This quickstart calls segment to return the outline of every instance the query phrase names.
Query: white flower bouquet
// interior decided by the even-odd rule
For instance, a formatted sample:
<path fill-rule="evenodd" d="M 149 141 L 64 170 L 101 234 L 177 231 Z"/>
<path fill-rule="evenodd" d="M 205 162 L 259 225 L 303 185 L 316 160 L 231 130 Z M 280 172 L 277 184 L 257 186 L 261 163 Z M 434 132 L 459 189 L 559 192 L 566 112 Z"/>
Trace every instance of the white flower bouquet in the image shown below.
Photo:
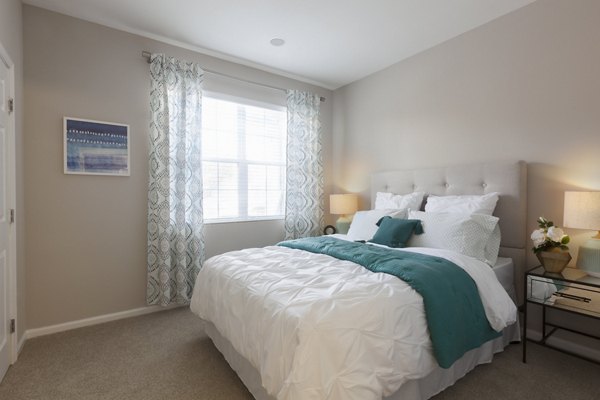
<path fill-rule="evenodd" d="M 552 251 L 569 250 L 567 245 L 570 241 L 570 237 L 564 233 L 562 229 L 555 227 L 553 222 L 548 220 L 543 217 L 537 219 L 539 229 L 533 231 L 531 238 L 534 244 L 533 251 L 536 254 L 543 251 Z"/>

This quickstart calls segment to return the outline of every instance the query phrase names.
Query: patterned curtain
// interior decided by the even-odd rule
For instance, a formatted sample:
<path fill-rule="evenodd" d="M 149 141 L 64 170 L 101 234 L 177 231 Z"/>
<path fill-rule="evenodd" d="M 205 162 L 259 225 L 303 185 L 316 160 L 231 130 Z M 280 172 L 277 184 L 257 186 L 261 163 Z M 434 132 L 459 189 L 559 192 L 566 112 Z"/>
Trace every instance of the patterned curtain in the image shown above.
<path fill-rule="evenodd" d="M 203 71 L 197 64 L 184 62 L 159 54 L 151 56 L 151 95 L 150 102 L 151 112 L 149 158 L 148 229 L 148 267 L 147 304 L 167 305 L 173 303 L 184 304 L 189 303 L 195 279 L 203 261 L 204 249 L 202 201 L 201 139 L 201 112 Z"/>
<path fill-rule="evenodd" d="M 322 163 L 321 134 L 319 117 L 320 97 L 311 93 L 294 90 L 287 90 L 288 129 L 287 138 L 287 168 L 286 173 L 287 179 L 285 225 L 285 240 L 320 235 L 324 226 L 324 180 Z"/>

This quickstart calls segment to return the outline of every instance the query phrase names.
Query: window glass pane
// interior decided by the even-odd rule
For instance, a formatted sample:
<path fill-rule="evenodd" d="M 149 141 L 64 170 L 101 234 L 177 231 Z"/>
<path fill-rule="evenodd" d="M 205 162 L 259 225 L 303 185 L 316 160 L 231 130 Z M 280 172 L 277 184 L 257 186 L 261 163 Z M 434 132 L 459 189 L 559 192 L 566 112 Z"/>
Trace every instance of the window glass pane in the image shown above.
<path fill-rule="evenodd" d="M 261 136 L 265 134 L 265 110 L 260 108 L 252 107 L 246 107 L 245 113 L 246 115 L 245 124 L 246 122 L 246 134 L 253 136 Z"/>
<path fill-rule="evenodd" d="M 209 190 L 203 189 L 203 219 L 214 219 L 219 217 L 218 202 L 218 190 Z"/>
<path fill-rule="evenodd" d="M 234 218 L 239 216 L 239 201 L 238 188 L 239 184 L 238 171 L 238 165 L 234 163 L 222 163 L 218 163 L 218 188 L 219 186 L 218 195 L 218 218 Z"/>
<path fill-rule="evenodd" d="M 210 129 L 215 130 L 217 127 L 217 113 L 218 109 L 216 100 L 210 98 L 204 97 L 202 101 L 202 129 Z"/>
<path fill-rule="evenodd" d="M 279 138 L 266 138 L 264 145 L 264 151 L 263 160 L 266 161 L 276 162 L 280 162 L 284 160 L 284 155 L 282 147 L 282 140 Z"/>
<path fill-rule="evenodd" d="M 264 140 L 264 136 L 246 136 L 246 159 L 250 161 L 265 161 L 264 157 L 265 149 Z"/>
<path fill-rule="evenodd" d="M 266 190 L 267 186 L 267 178 L 266 174 L 267 168 L 263 165 L 258 165 L 248 164 L 248 190 Z"/>
<path fill-rule="evenodd" d="M 238 141 L 239 137 L 237 116 L 238 106 L 234 103 L 224 101 L 214 100 L 216 112 L 216 124 L 215 128 L 216 144 L 217 148 L 213 156 L 218 158 L 233 159 L 238 158 Z"/>
<path fill-rule="evenodd" d="M 248 216 L 252 217 L 267 216 L 266 201 L 266 191 L 262 190 L 248 190 Z"/>
<path fill-rule="evenodd" d="M 217 129 L 222 132 L 235 133 L 237 130 L 237 110 L 238 106 L 234 103 L 225 101 L 216 101 L 217 105 Z"/>
<path fill-rule="evenodd" d="M 284 215 L 284 210 L 285 206 L 284 201 L 284 191 L 278 191 L 270 190 L 266 192 L 267 208 L 267 215 Z"/>
<path fill-rule="evenodd" d="M 236 134 L 222 132 L 218 132 L 217 142 L 218 144 L 218 149 L 216 157 L 226 159 L 237 159 L 238 155 L 239 143 L 238 144 L 239 136 Z"/>
<path fill-rule="evenodd" d="M 284 167 L 280 166 L 268 166 L 266 172 L 266 179 L 267 185 L 266 189 L 271 190 L 276 190 L 280 191 L 284 189 L 285 185 L 284 179 L 285 171 Z"/>
<path fill-rule="evenodd" d="M 210 129 L 203 127 L 202 134 L 202 158 L 210 158 L 210 156 L 214 156 L 217 152 L 217 133 L 215 129 Z"/>
<path fill-rule="evenodd" d="M 238 190 L 219 190 L 218 200 L 219 214 L 219 218 L 235 218 L 239 216 L 239 209 Z"/>
<path fill-rule="evenodd" d="M 238 190 L 238 165 L 234 163 L 218 163 L 219 169 L 219 190 Z"/>
<path fill-rule="evenodd" d="M 218 163 L 205 161 L 202 163 L 203 181 L 203 191 L 210 190 L 214 190 L 218 189 Z"/>

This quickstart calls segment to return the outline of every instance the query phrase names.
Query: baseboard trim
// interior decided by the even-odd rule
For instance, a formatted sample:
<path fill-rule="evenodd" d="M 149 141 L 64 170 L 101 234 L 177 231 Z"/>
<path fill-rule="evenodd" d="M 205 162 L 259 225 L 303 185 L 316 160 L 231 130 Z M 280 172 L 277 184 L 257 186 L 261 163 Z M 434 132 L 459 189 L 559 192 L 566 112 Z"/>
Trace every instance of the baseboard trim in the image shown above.
<path fill-rule="evenodd" d="M 27 332 L 24 332 L 17 344 L 17 357 L 21 352 L 27 339 Z"/>
<path fill-rule="evenodd" d="M 118 320 L 152 313 L 182 307 L 182 305 L 177 304 L 164 307 L 160 306 L 150 306 L 127 310 L 119 312 L 92 317 L 68 322 L 44 327 L 31 329 L 27 329 L 21 340 L 23 344 L 19 343 L 19 349 L 24 344 L 25 340 L 37 337 L 61 332 L 79 328 Z"/>

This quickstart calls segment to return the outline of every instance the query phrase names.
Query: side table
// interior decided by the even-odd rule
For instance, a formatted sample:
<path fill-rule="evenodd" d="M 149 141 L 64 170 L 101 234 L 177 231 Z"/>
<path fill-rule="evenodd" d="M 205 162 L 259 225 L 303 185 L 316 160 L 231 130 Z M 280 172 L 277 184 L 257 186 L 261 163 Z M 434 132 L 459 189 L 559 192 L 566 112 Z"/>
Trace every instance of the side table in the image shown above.
<path fill-rule="evenodd" d="M 527 335 L 528 318 L 527 313 L 528 304 L 536 304 L 542 308 L 542 339 L 536 343 L 600 364 L 597 360 L 580 355 L 547 343 L 547 339 L 559 330 L 565 330 L 600 340 L 600 336 L 582 332 L 556 323 L 549 323 L 546 319 L 546 312 L 548 308 L 559 310 L 562 312 L 578 314 L 590 318 L 600 320 L 600 278 L 592 277 L 582 270 L 568 267 L 558 274 L 546 272 L 542 266 L 538 266 L 527 271 L 525 275 L 524 296 L 525 301 L 524 314 L 523 349 L 523 362 L 526 362 L 528 340 Z"/>

